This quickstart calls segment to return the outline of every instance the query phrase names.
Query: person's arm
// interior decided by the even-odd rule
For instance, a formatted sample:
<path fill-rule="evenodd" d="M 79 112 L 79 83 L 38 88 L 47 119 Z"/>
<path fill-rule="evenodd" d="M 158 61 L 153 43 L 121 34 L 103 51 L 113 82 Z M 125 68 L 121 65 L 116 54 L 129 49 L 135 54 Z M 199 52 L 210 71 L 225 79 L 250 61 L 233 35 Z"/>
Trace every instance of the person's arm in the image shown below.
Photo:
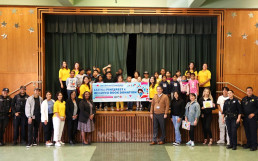
<path fill-rule="evenodd" d="M 60 68 L 59 73 L 59 80 L 61 88 L 63 88 L 63 85 L 61 77 L 62 79 L 62 73 Z"/>
<path fill-rule="evenodd" d="M 69 81 L 70 78 L 67 78 L 66 81 L 66 87 L 68 87 Z"/>
<path fill-rule="evenodd" d="M 187 122 L 188 121 L 187 116 L 188 116 L 188 112 L 187 107 L 188 109 L 188 102 L 185 107 L 185 121 Z"/>
<path fill-rule="evenodd" d="M 187 95 L 191 94 L 190 93 L 190 86 L 188 82 L 187 84 Z"/>
<path fill-rule="evenodd" d="M 17 96 L 15 96 L 12 100 L 11 104 L 12 110 L 12 112 L 15 116 L 16 112 L 16 108 L 15 108 Z"/>
<path fill-rule="evenodd" d="M 30 102 L 30 97 L 29 97 L 26 102 L 25 109 L 25 114 L 27 118 L 32 117 L 30 111 L 31 111 Z"/>
<path fill-rule="evenodd" d="M 155 102 L 155 96 L 154 96 L 151 103 L 150 116 L 152 120 L 153 117 L 154 110 Z"/>
<path fill-rule="evenodd" d="M 170 97 L 166 96 L 165 103 L 166 106 L 164 118 L 167 118 L 167 115 L 169 111 L 169 98 Z"/>

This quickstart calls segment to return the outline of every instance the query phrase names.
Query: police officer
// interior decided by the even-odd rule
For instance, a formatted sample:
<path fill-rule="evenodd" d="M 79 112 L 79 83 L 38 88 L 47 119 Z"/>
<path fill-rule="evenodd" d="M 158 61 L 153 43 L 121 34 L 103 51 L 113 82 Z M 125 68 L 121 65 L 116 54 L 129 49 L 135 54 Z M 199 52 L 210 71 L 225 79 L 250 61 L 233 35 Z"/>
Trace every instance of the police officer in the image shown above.
<path fill-rule="evenodd" d="M 21 130 L 21 144 L 26 145 L 26 133 L 27 121 L 28 121 L 26 116 L 25 113 L 25 105 L 28 97 L 29 97 L 26 93 L 26 88 L 25 86 L 21 86 L 20 89 L 20 93 L 16 95 L 15 96 L 12 101 L 12 112 L 14 117 L 13 120 L 13 133 L 14 131 L 13 138 L 13 145 L 17 145 L 17 140 L 19 136 L 19 127 Z"/>
<path fill-rule="evenodd" d="M 257 98 L 254 94 L 253 96 L 253 89 L 252 87 L 248 87 L 247 86 L 246 91 L 247 96 L 242 99 L 241 105 L 243 113 L 243 123 L 247 140 L 247 144 L 244 147 L 244 149 L 246 149 L 250 148 L 251 151 L 253 151 L 257 150 L 257 124 L 258 108 L 258 96 Z"/>
<path fill-rule="evenodd" d="M 241 110 L 241 106 L 239 102 L 235 97 L 234 99 L 234 93 L 231 89 L 230 91 L 229 89 L 228 94 L 229 99 L 226 100 L 224 104 L 222 119 L 223 123 L 226 121 L 226 125 L 228 130 L 228 133 L 230 141 L 230 145 L 227 146 L 227 149 L 237 150 L 237 129 L 239 125 L 242 111 Z M 226 120 L 223 119 L 226 117 Z"/>
<path fill-rule="evenodd" d="M 9 119 L 9 112 L 11 107 L 11 103 L 12 99 L 8 96 L 9 90 L 8 88 L 4 88 L 2 91 L 2 95 L 0 95 L 0 146 L 3 146 L 4 145 L 3 138 L 5 130 L 6 126 L 7 127 Z"/>

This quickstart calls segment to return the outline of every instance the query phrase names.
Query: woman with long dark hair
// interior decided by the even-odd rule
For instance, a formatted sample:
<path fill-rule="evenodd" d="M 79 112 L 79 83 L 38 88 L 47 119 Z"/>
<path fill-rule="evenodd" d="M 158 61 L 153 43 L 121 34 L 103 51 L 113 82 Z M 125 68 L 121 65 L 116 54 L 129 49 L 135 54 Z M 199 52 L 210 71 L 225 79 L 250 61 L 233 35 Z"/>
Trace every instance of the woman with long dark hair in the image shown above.
<path fill-rule="evenodd" d="M 190 62 L 188 67 L 186 71 L 185 72 L 186 77 L 188 72 L 189 73 L 190 71 L 190 73 L 194 73 L 196 77 L 197 80 L 197 74 L 198 74 L 196 69 L 195 64 L 194 62 Z"/>
<path fill-rule="evenodd" d="M 54 113 L 53 117 L 54 135 L 55 146 L 62 146 L 60 145 L 64 144 L 61 140 L 62 135 L 65 122 L 65 117 L 66 117 L 65 113 L 66 103 L 63 99 L 63 96 L 61 92 L 58 92 L 56 95 L 57 99 L 55 103 L 54 104 L 53 113 Z"/>
<path fill-rule="evenodd" d="M 53 132 L 53 124 L 52 120 L 53 114 L 53 107 L 55 102 L 52 98 L 51 100 L 52 95 L 51 92 L 47 91 L 46 94 L 46 99 L 42 102 L 41 107 L 41 121 L 43 126 L 44 136 L 45 144 L 48 146 L 54 145 L 53 144 L 51 141 L 51 137 Z"/>
<path fill-rule="evenodd" d="M 69 98 L 66 103 L 66 118 L 68 130 L 69 144 L 73 145 L 73 144 L 77 143 L 75 141 L 75 138 L 77 130 L 78 123 L 79 105 L 79 101 L 76 96 L 76 91 L 74 91 L 70 94 Z"/>
<path fill-rule="evenodd" d="M 184 100 L 180 97 L 178 92 L 177 91 L 173 93 L 173 98 L 171 102 L 171 120 L 173 123 L 175 131 L 175 142 L 172 144 L 176 146 L 180 145 L 181 141 L 181 134 L 179 129 L 182 121 L 183 115 L 184 117 L 185 108 L 185 104 Z"/>
<path fill-rule="evenodd" d="M 91 134 L 94 130 L 94 118 L 96 111 L 96 110 L 94 107 L 93 101 L 92 101 L 91 97 L 91 93 L 87 91 L 83 93 L 83 99 L 84 100 L 80 101 L 79 107 L 80 111 L 78 125 L 78 129 L 79 131 L 80 129 L 82 137 L 84 146 L 85 145 L 89 145 L 91 142 Z"/>
<path fill-rule="evenodd" d="M 69 79 L 70 75 L 70 69 L 69 69 L 66 61 L 63 61 L 62 64 L 61 69 L 59 71 L 59 79 L 61 90 L 62 93 L 64 98 L 62 99 L 66 100 L 68 98 L 67 93 L 66 81 L 68 77 Z"/>

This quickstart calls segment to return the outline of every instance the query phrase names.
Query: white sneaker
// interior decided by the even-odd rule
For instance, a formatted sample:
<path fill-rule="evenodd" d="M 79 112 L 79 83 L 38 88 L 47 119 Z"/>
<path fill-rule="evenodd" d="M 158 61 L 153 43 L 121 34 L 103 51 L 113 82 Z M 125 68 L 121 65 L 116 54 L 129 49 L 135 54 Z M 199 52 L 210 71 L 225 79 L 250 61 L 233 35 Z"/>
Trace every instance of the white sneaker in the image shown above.
<path fill-rule="evenodd" d="M 226 142 L 224 141 L 221 140 L 217 141 L 217 144 L 224 144 Z"/>
<path fill-rule="evenodd" d="M 190 146 L 192 142 L 191 140 L 187 142 L 186 145 Z"/>
<path fill-rule="evenodd" d="M 54 144 L 50 142 L 49 142 L 45 144 L 47 145 L 45 146 L 52 146 Z"/>
<path fill-rule="evenodd" d="M 181 144 L 177 142 L 174 142 L 173 145 L 175 146 L 179 146 Z"/>
<path fill-rule="evenodd" d="M 32 147 L 32 144 L 28 144 L 27 143 L 26 148 L 28 148 Z"/>
<path fill-rule="evenodd" d="M 61 141 L 60 140 L 60 144 L 64 145 L 65 143 Z"/>
<path fill-rule="evenodd" d="M 194 141 L 191 141 L 191 145 L 192 147 L 195 146 Z"/>
<path fill-rule="evenodd" d="M 61 143 L 60 142 L 56 142 L 55 145 L 56 146 L 60 147 L 61 145 Z"/>

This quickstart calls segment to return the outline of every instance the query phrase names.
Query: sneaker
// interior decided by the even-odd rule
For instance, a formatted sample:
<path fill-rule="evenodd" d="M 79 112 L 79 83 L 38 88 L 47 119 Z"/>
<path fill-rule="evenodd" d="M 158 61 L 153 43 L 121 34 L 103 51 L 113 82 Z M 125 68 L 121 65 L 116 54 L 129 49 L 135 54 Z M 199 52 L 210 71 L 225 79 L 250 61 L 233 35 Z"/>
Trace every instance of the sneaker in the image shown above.
<path fill-rule="evenodd" d="M 52 142 L 48 142 L 47 144 L 46 142 L 46 146 L 52 146 L 54 144 Z"/>
<path fill-rule="evenodd" d="M 190 146 L 192 141 L 191 140 L 187 142 L 186 145 Z"/>
<path fill-rule="evenodd" d="M 225 141 L 220 140 L 216 142 L 218 143 L 216 144 L 225 144 Z"/>
<path fill-rule="evenodd" d="M 32 147 L 32 144 L 28 144 L 27 143 L 26 148 L 28 148 Z"/>
<path fill-rule="evenodd" d="M 60 147 L 61 145 L 61 143 L 60 142 L 56 142 L 55 145 L 55 146 Z"/>
<path fill-rule="evenodd" d="M 174 142 L 173 145 L 175 146 L 179 146 L 181 144 L 177 142 Z"/>
<path fill-rule="evenodd" d="M 194 141 L 192 141 L 191 144 L 192 147 L 195 146 Z"/>
<path fill-rule="evenodd" d="M 34 141 L 32 145 L 35 146 L 37 146 L 38 145 L 36 141 Z"/>
<path fill-rule="evenodd" d="M 60 140 L 60 144 L 64 145 L 65 143 L 61 141 Z"/>

